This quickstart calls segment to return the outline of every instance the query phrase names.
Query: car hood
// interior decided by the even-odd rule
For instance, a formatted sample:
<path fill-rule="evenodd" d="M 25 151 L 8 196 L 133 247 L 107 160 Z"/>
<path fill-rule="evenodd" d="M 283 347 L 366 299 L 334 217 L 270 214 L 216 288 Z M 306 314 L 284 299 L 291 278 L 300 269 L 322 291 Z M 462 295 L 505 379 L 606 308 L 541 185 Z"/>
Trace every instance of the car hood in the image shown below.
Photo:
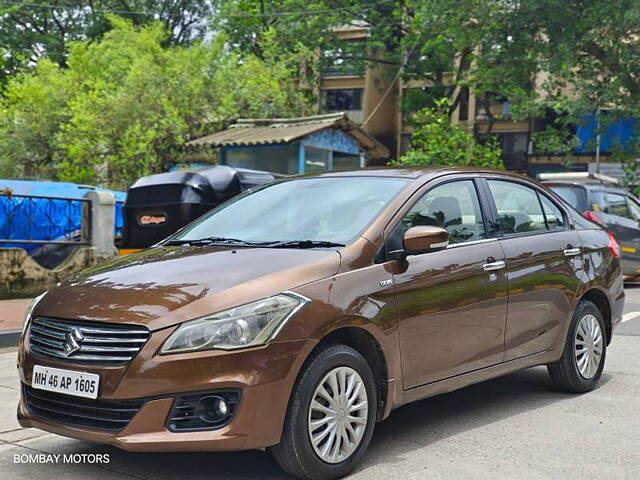
<path fill-rule="evenodd" d="M 33 314 L 64 319 L 141 324 L 155 330 L 282 292 L 335 274 L 340 266 L 340 254 L 337 250 L 301 249 L 245 248 L 178 246 L 155 248 L 118 258 L 100 266 L 88 269 L 62 283 L 47 293 Z"/>

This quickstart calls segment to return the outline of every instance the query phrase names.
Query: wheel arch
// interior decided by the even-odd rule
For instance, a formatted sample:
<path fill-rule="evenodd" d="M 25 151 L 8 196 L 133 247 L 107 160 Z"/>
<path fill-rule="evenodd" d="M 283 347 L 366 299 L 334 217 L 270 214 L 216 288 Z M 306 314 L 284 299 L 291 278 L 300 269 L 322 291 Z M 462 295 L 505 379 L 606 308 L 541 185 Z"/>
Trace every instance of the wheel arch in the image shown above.
<path fill-rule="evenodd" d="M 305 364 L 318 351 L 331 344 L 343 344 L 349 346 L 357 351 L 365 358 L 373 372 L 377 390 L 377 420 L 383 420 L 388 400 L 388 390 L 389 370 L 387 360 L 382 347 L 374 335 L 364 328 L 353 326 L 343 326 L 329 332 L 321 338 L 305 360 Z"/>

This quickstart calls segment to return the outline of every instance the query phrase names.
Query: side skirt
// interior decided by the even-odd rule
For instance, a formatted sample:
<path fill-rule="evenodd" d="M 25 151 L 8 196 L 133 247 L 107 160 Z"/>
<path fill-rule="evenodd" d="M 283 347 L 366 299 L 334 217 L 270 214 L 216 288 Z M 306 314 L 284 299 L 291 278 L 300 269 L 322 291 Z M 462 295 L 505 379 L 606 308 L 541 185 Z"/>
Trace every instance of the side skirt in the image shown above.
<path fill-rule="evenodd" d="M 394 406 L 397 407 L 411 402 L 457 390 L 467 386 L 505 375 L 520 370 L 536 366 L 543 365 L 557 361 L 560 357 L 562 353 L 562 345 L 561 348 L 555 347 L 549 350 L 481 369 L 410 389 L 403 392 L 401 403 Z"/>

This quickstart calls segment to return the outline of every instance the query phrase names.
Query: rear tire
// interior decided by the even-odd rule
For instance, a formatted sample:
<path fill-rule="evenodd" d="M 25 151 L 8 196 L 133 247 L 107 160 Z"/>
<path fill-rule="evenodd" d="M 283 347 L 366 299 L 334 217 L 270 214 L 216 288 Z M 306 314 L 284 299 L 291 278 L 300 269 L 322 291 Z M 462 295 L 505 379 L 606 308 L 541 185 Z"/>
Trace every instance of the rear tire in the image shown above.
<path fill-rule="evenodd" d="M 547 365 L 548 371 L 555 386 L 560 390 L 572 393 L 582 393 L 593 390 L 596 386 L 602 374 L 606 357 L 606 332 L 602 314 L 595 304 L 589 301 L 583 300 L 577 306 L 570 325 L 562 357 L 557 362 Z"/>
<path fill-rule="evenodd" d="M 279 466 L 290 475 L 300 479 L 327 480 L 340 478 L 351 472 L 362 458 L 371 440 L 376 419 L 377 393 L 374 376 L 367 362 L 359 352 L 346 345 L 336 344 L 328 346 L 309 359 L 294 388 L 289 404 L 281 443 L 269 449 Z M 312 437 L 317 440 L 312 443 Z"/>

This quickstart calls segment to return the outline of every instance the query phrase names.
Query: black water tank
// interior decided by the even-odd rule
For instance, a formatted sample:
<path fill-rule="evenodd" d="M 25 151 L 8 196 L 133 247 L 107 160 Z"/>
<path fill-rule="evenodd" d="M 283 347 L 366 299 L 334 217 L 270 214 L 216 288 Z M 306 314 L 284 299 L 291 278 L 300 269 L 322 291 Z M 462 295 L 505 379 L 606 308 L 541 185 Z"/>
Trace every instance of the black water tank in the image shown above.
<path fill-rule="evenodd" d="M 120 248 L 145 248 L 157 243 L 210 210 L 245 190 L 274 181 L 275 177 L 273 173 L 244 169 L 236 169 L 226 166 L 214 166 L 191 171 L 181 170 L 142 177 L 129 188 L 123 210 L 123 237 Z"/>

